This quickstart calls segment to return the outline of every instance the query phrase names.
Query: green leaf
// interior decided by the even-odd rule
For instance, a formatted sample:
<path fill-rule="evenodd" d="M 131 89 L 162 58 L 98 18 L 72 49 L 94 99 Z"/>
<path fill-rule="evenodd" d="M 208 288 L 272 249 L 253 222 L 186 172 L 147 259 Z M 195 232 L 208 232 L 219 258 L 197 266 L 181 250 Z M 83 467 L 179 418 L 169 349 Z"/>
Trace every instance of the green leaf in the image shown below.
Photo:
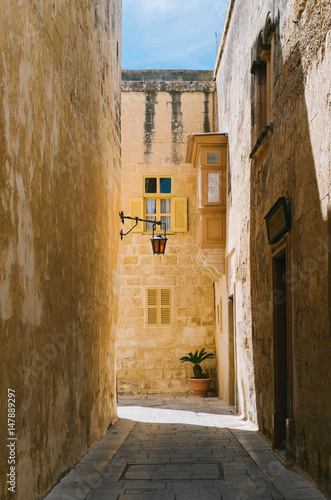
<path fill-rule="evenodd" d="M 198 349 L 194 354 L 191 352 L 188 353 L 188 355 L 181 357 L 180 360 L 182 363 L 185 362 L 190 362 L 194 364 L 200 364 L 203 360 L 213 358 L 215 354 L 211 353 L 207 353 L 204 347 L 199 353 Z"/>

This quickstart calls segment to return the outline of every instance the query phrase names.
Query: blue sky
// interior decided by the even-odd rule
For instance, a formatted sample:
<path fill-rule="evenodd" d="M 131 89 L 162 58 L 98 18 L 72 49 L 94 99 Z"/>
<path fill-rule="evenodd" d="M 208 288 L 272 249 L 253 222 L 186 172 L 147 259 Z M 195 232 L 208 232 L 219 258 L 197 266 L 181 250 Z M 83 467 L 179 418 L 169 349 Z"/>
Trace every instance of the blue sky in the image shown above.
<path fill-rule="evenodd" d="M 213 69 L 216 55 L 215 40 L 215 32 L 218 32 L 218 43 L 221 34 L 227 7 L 228 0 L 123 0 L 122 39 L 122 69 Z"/>

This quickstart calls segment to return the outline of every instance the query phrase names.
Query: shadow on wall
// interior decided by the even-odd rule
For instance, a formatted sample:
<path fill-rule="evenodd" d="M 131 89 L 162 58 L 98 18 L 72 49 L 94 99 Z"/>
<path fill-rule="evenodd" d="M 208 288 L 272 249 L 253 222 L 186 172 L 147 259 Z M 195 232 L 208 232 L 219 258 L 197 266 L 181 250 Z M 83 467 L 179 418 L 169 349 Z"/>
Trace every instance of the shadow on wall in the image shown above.
<path fill-rule="evenodd" d="M 275 27 L 275 59 L 278 70 L 275 74 L 273 117 L 274 130 L 270 145 L 251 166 L 251 226 L 250 241 L 252 325 L 252 336 L 256 391 L 257 411 L 259 428 L 266 437 L 275 439 L 275 432 L 280 434 L 281 445 L 273 443 L 276 448 L 286 447 L 286 419 L 292 420 L 291 441 L 287 447 L 297 459 L 298 464 L 320 483 L 327 485 L 329 476 L 327 445 L 329 432 L 323 423 L 328 422 L 326 377 L 325 368 L 329 364 L 327 346 L 330 346 L 328 318 L 328 263 L 329 257 L 327 223 L 323 218 L 317 179 L 315 160 L 312 147 L 310 125 L 305 97 L 305 78 L 302 62 L 302 55 L 298 44 L 287 60 L 282 60 L 278 26 Z M 291 204 L 292 226 L 288 235 L 288 254 L 279 255 L 273 262 L 272 247 L 268 242 L 264 217 L 281 195 Z M 277 343 L 282 347 L 274 357 Z M 282 415 L 273 415 L 276 407 Z M 252 136 L 252 148 L 256 141 Z"/>

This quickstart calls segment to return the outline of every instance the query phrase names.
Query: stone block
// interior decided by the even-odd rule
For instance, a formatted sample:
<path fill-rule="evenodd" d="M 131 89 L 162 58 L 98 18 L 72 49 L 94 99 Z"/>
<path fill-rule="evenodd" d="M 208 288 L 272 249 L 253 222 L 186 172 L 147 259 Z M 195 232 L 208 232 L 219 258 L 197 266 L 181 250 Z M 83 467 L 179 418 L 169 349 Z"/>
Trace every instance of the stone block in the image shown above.
<path fill-rule="evenodd" d="M 183 328 L 183 337 L 195 337 L 197 336 L 197 332 L 196 328 L 192 327 L 185 327 L 187 328 Z"/>
<path fill-rule="evenodd" d="M 145 370 L 144 375 L 145 380 L 149 381 L 160 380 L 163 378 L 163 371 L 161 370 L 155 369 L 151 369 L 149 370 Z"/>
<path fill-rule="evenodd" d="M 138 257 L 136 256 L 129 256 L 124 258 L 124 264 L 126 265 L 130 264 L 134 265 L 138 264 Z"/>
<path fill-rule="evenodd" d="M 164 369 L 163 372 L 163 377 L 168 380 L 169 379 L 178 380 L 187 378 L 187 373 L 185 369 L 180 369 L 182 370 L 176 369 L 178 370 L 172 370 Z"/>
<path fill-rule="evenodd" d="M 148 339 L 139 339 L 138 342 L 138 346 L 141 347 L 145 348 L 149 348 L 151 347 L 156 348 L 158 344 L 158 339 L 150 338 Z"/>
<path fill-rule="evenodd" d="M 143 304 L 143 303 L 142 299 L 138 298 L 132 298 L 131 302 L 132 306 L 140 308 L 142 308 Z"/>

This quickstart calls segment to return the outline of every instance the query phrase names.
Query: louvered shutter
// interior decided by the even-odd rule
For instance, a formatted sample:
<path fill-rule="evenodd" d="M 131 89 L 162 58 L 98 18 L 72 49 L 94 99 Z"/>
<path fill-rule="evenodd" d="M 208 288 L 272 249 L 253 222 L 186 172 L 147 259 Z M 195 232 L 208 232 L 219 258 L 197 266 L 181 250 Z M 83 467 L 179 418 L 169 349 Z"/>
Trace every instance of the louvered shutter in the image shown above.
<path fill-rule="evenodd" d="M 146 326 L 157 326 L 158 324 L 158 290 L 155 288 L 148 288 L 146 291 L 147 298 L 146 303 L 147 301 L 147 311 Z"/>
<path fill-rule="evenodd" d="M 161 326 L 167 326 L 171 325 L 171 289 L 169 288 L 161 288 L 160 291 L 160 322 Z"/>
<path fill-rule="evenodd" d="M 157 326 L 171 326 L 172 322 L 172 292 L 171 288 L 146 288 L 146 327 Z"/>

